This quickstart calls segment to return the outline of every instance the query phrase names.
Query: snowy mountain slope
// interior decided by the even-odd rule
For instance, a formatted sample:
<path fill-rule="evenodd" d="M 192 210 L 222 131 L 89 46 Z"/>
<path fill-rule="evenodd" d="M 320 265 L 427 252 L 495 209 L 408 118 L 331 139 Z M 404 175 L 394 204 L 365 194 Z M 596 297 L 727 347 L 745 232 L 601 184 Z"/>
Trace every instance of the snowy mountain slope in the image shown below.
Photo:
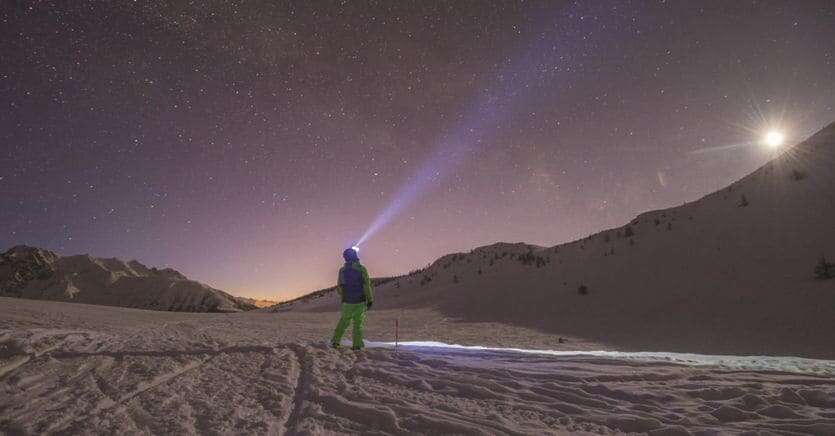
<path fill-rule="evenodd" d="M 807 140 L 787 150 L 762 167 L 724 189 L 678 207 L 644 213 L 623 227 L 606 230 L 577 241 L 548 248 L 519 244 L 496 244 L 442 257 L 424 270 L 377 287 L 376 309 L 429 307 L 463 321 L 497 321 L 600 342 L 627 349 L 699 352 L 722 354 L 776 354 L 834 358 L 835 350 L 835 280 L 816 280 L 813 269 L 822 256 L 835 261 L 835 122 Z M 295 303 L 293 310 L 310 311 L 335 310 L 336 297 Z"/>
<path fill-rule="evenodd" d="M 64 301 L 169 311 L 204 312 L 232 312 L 255 309 L 253 304 L 198 282 L 190 280 L 180 273 L 170 268 L 163 269 L 149 268 L 136 261 L 124 262 L 118 259 L 104 259 L 83 255 L 62 257 L 50 251 L 26 246 L 17 246 L 0 255 L 0 296 Z"/>

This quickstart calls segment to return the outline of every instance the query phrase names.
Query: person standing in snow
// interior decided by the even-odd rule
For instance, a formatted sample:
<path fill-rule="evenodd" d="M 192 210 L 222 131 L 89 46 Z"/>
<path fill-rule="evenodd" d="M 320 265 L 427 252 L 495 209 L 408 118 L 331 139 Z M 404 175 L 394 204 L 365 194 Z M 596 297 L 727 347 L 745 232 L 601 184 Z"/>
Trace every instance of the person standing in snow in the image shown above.
<path fill-rule="evenodd" d="M 364 347 L 363 336 L 363 330 L 367 310 L 371 308 L 373 303 L 373 288 L 367 270 L 359 261 L 358 252 L 355 248 L 347 248 L 343 253 L 345 264 L 339 271 L 337 287 L 337 291 L 341 299 L 341 316 L 338 322 L 331 342 L 334 348 L 339 348 L 342 337 L 349 323 L 353 323 L 353 333 L 352 350 L 360 350 Z"/>

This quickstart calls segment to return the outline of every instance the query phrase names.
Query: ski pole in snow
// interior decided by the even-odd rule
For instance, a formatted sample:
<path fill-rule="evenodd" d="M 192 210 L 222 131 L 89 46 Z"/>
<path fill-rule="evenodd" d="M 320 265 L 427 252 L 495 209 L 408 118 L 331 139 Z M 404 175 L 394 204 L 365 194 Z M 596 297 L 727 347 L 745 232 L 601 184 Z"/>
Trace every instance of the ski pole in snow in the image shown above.
<path fill-rule="evenodd" d="M 397 349 L 399 336 L 399 318 L 396 318 L 395 321 L 395 346 L 394 350 L 396 353 Z"/>

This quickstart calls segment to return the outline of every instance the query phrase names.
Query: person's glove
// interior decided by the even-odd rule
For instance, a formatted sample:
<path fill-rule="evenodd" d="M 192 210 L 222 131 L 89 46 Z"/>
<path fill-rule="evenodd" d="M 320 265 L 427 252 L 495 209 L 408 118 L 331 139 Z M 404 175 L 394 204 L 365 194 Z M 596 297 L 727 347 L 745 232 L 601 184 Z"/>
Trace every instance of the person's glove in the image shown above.
<path fill-rule="evenodd" d="M 373 303 L 374 302 L 370 301 L 366 303 L 366 308 L 369 309 L 372 307 Z"/>

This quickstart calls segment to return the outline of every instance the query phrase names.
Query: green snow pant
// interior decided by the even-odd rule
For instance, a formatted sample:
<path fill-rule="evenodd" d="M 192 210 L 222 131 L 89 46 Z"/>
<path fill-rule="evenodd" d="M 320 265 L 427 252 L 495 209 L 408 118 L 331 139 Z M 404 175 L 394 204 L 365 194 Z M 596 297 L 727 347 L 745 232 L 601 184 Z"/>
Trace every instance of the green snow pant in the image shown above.
<path fill-rule="evenodd" d="M 352 348 L 361 348 L 364 346 L 363 337 L 363 330 L 366 313 L 366 302 L 356 304 L 342 303 L 341 308 L 341 316 L 336 327 L 332 340 L 332 344 L 339 344 L 347 328 L 349 323 L 353 322 Z"/>

